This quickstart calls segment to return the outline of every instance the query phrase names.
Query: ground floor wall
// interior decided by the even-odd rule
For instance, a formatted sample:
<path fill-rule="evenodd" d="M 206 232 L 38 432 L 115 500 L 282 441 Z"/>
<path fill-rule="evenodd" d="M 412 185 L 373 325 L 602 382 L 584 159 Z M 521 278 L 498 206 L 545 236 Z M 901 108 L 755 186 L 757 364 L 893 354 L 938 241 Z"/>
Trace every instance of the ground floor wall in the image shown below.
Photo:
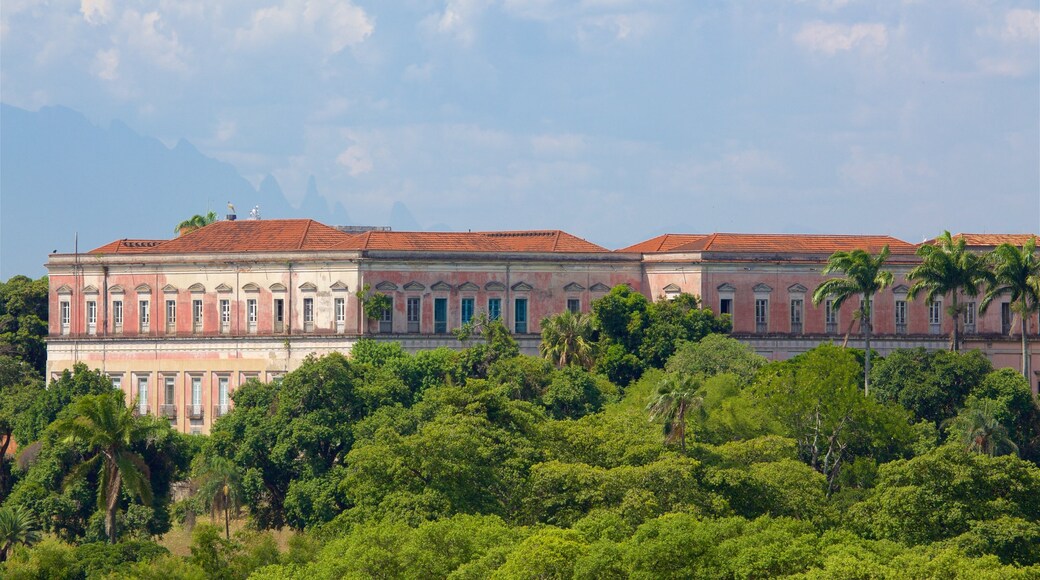
<path fill-rule="evenodd" d="M 249 380 L 272 381 L 297 368 L 310 355 L 322 356 L 334 352 L 348 354 L 360 336 L 246 337 L 193 339 L 189 338 L 76 340 L 72 339 L 51 340 L 48 346 L 48 375 L 53 378 L 80 361 L 107 374 L 124 393 L 129 404 L 136 405 L 141 412 L 168 417 L 175 428 L 185 433 L 208 433 L 215 419 L 230 410 L 230 394 Z M 844 338 L 831 335 L 774 336 L 735 334 L 737 338 L 770 360 L 783 360 L 804 352 L 824 342 L 844 343 Z M 998 367 L 1021 369 L 1021 341 L 1014 338 L 971 338 L 963 343 L 963 350 L 979 349 Z M 921 347 L 931 350 L 948 349 L 946 337 L 879 336 L 872 338 L 871 347 L 883 356 L 897 349 Z M 410 352 L 441 347 L 462 348 L 466 346 L 452 336 L 436 337 L 428 335 L 384 334 L 367 336 L 375 340 L 396 342 Z M 536 333 L 516 336 L 523 354 L 538 356 L 540 339 Z M 1031 343 L 1032 369 L 1040 370 L 1040 339 Z M 849 336 L 847 347 L 864 348 L 862 336 Z M 1040 374 L 1035 373 L 1030 381 L 1035 394 L 1040 389 Z"/>

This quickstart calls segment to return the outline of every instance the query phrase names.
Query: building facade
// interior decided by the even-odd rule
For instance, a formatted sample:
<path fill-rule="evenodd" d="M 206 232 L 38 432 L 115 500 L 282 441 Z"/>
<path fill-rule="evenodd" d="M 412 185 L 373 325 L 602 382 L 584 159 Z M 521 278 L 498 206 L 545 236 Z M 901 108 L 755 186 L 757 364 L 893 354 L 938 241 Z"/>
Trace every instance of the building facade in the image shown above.
<path fill-rule="evenodd" d="M 615 252 L 560 231 L 433 233 L 374 231 L 348 233 L 310 220 L 222 221 L 171 240 L 118 240 L 84 254 L 53 254 L 47 263 L 51 288 L 47 371 L 53 376 L 80 361 L 107 374 L 141 412 L 166 416 L 183 432 L 207 432 L 213 420 L 230 410 L 230 394 L 248 379 L 272 380 L 296 368 L 308 355 L 347 352 L 361 336 L 400 342 L 408 350 L 460 345 L 450 332 L 482 312 L 502 320 L 528 354 L 537 353 L 541 318 L 567 310 L 588 312 L 592 301 L 622 283 L 656 300 L 686 292 L 699 296 L 708 308 L 732 315 L 734 335 L 768 357 L 781 360 L 830 340 L 862 346 L 851 300 L 839 309 L 812 303 L 812 292 L 825 278 L 820 274 L 831 252 L 859 248 L 875 253 L 888 244 L 897 283 L 874 298 L 874 347 L 883 353 L 902 347 L 946 348 L 950 322 L 942 305 L 908 300 L 906 274 L 917 262 L 914 245 L 885 236 L 816 236 L 727 234 L 662 236 Z M 965 297 L 964 348 L 982 348 L 997 366 L 1021 366 L 1017 319 L 1006 303 L 993 304 L 985 315 L 977 311 L 978 298 Z M 367 290 L 389 295 L 393 308 L 378 319 L 367 319 L 358 292 Z M 997 237 L 979 236 L 968 240 L 980 252 L 998 244 Z"/>

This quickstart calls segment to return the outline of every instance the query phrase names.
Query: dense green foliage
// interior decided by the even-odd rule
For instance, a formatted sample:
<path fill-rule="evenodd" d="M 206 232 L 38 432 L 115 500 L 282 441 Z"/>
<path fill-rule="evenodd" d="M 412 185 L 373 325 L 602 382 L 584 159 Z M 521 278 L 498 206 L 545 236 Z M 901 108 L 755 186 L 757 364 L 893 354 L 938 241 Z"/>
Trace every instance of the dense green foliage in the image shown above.
<path fill-rule="evenodd" d="M 979 353 L 899 351 L 876 363 L 870 396 L 861 389 L 862 353 L 826 344 L 784 362 L 769 363 L 735 340 L 716 333 L 729 324 L 685 298 L 654 304 L 621 287 L 596 304 L 591 369 L 553 348 L 551 360 L 523 355 L 501 322 L 479 318 L 459 334 L 465 348 L 406 353 L 396 344 L 361 339 L 348 356 L 312 357 L 278 382 L 249 382 L 233 393 L 234 407 L 205 437 L 175 434 L 164 420 L 127 416 L 125 445 L 149 475 L 152 497 L 123 491 L 112 506 L 119 543 L 105 544 L 106 487 L 101 471 L 74 467 L 91 461 L 98 446 L 67 437 L 70 424 L 82 425 L 94 404 L 120 397 L 102 375 L 80 367 L 41 390 L 38 377 L 24 367 L 0 365 L 0 377 L 10 376 L 11 392 L 27 401 L 1 416 L 29 438 L 12 472 L 13 490 L 0 509 L 28 515 L 0 571 L 4 577 L 219 578 L 690 578 L 1034 577 L 1040 573 L 1040 468 L 1036 463 L 1040 408 L 1019 373 L 993 370 Z M 188 556 L 173 556 L 153 541 L 170 529 L 173 516 L 209 510 L 222 525 L 197 524 Z M 170 484 L 190 480 L 195 498 L 170 506 Z M 298 530 L 284 550 L 266 530 L 284 527 Z M 250 528 L 234 534 L 228 523 L 241 504 Z"/>

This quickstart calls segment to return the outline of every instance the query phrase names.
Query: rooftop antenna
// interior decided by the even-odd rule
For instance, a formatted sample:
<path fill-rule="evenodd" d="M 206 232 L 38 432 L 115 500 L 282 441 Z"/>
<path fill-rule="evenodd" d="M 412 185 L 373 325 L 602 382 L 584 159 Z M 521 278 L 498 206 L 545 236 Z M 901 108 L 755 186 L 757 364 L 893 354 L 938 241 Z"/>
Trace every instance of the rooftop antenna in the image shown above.
<path fill-rule="evenodd" d="M 256 205 L 249 213 L 251 220 L 259 221 L 261 218 L 259 205 Z"/>

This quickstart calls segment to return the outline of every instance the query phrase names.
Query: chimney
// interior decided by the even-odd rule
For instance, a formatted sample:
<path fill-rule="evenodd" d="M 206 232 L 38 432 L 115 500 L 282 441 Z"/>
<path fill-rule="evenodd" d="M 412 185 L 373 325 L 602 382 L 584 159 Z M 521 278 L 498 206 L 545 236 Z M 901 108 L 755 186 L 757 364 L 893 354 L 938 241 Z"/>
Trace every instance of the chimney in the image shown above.
<path fill-rule="evenodd" d="M 236 214 L 226 214 L 225 218 L 227 222 L 228 221 L 234 221 L 238 218 Z"/>

